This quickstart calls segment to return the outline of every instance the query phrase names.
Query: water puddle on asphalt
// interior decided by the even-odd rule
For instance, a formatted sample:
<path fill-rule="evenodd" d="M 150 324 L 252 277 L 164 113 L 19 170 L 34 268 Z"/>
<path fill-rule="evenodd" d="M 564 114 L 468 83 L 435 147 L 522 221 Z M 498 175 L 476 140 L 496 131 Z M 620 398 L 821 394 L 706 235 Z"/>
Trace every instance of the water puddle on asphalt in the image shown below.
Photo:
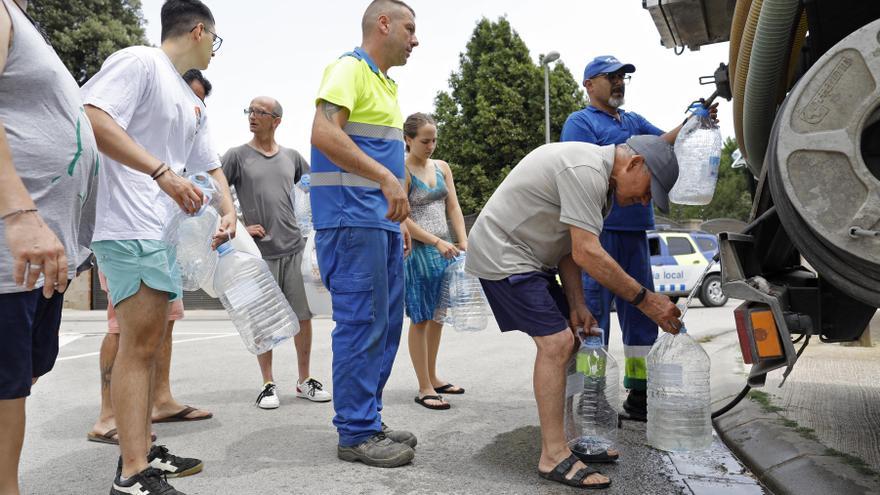
<path fill-rule="evenodd" d="M 738 461 L 716 435 L 710 448 L 704 451 L 684 453 L 665 453 L 664 458 L 665 467 L 672 483 L 681 489 L 685 493 L 691 493 L 695 495 L 762 495 L 767 493 L 744 466 Z"/>

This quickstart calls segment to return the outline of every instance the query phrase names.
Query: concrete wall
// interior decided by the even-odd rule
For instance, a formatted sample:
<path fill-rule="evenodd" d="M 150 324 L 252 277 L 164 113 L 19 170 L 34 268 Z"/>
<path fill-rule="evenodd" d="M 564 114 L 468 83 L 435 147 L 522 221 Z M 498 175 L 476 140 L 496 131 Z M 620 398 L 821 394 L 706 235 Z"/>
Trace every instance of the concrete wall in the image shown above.
<path fill-rule="evenodd" d="M 71 282 L 65 294 L 64 305 L 64 309 L 91 310 L 91 269 L 83 273 Z"/>

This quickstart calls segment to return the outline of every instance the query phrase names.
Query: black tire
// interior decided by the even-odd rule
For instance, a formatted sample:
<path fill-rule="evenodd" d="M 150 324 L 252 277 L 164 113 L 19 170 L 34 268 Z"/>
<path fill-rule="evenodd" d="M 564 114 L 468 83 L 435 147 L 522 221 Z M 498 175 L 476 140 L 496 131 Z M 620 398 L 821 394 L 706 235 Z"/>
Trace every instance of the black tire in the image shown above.
<path fill-rule="evenodd" d="M 729 298 L 721 292 L 721 278 L 719 274 L 712 274 L 705 277 L 699 291 L 699 298 L 702 304 L 707 307 L 719 307 L 725 305 Z"/>

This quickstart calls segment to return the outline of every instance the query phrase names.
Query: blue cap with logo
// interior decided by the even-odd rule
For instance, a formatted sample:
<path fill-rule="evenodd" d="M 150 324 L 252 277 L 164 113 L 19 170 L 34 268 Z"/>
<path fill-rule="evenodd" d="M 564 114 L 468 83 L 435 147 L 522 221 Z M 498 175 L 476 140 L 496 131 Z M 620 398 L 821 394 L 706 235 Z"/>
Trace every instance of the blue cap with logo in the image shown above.
<path fill-rule="evenodd" d="M 616 57 L 609 55 L 603 55 L 595 58 L 586 65 L 583 80 L 591 79 L 602 73 L 613 73 L 621 71 L 625 73 L 630 73 L 635 72 L 636 68 L 631 64 L 625 64 L 619 61 Z"/>

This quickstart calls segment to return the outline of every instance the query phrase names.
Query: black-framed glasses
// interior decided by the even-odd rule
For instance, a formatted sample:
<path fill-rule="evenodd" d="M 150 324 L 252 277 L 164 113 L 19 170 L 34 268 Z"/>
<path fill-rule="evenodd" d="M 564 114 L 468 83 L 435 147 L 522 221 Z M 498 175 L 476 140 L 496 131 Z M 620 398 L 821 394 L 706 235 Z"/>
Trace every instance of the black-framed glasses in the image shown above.
<path fill-rule="evenodd" d="M 190 31 L 191 32 L 198 28 L 201 24 L 204 30 L 213 36 L 212 47 L 212 52 L 217 52 L 220 48 L 224 40 L 218 35 L 210 30 L 201 23 L 193 27 Z"/>
<path fill-rule="evenodd" d="M 631 79 L 631 75 L 624 73 L 601 73 L 596 75 L 596 77 L 603 77 L 610 82 L 614 82 L 616 79 L 625 83 L 629 83 Z"/>
<path fill-rule="evenodd" d="M 278 115 L 272 112 L 266 112 L 258 109 L 252 108 L 247 108 L 242 112 L 249 117 L 252 113 L 260 117 L 271 116 L 275 118 L 279 117 Z"/>

